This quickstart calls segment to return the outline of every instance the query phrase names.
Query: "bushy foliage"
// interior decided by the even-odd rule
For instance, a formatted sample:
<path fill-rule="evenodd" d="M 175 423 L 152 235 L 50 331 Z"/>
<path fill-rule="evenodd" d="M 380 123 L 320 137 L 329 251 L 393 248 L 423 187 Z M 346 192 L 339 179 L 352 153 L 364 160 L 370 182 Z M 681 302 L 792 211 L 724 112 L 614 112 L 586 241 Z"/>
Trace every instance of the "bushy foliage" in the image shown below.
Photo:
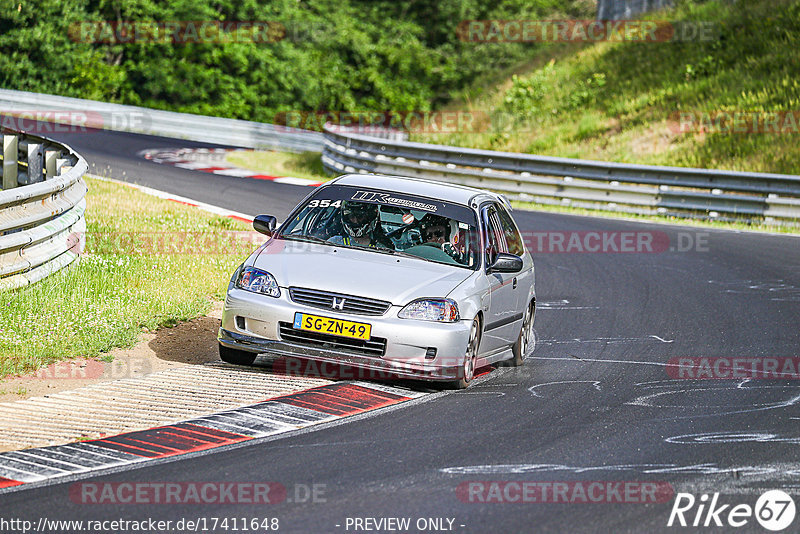
<path fill-rule="evenodd" d="M 143 0 L 7 0 L 17 4 L 14 10 L 0 10 L 0 83 L 2 87 L 148 106 L 156 108 L 271 122 L 278 112 L 294 110 L 426 110 L 450 99 L 452 95 L 479 78 L 520 61 L 536 45 L 475 43 L 460 40 L 456 28 L 464 20 L 509 19 L 533 19 L 554 16 L 592 17 L 593 4 L 585 0 L 504 0 L 497 2 L 471 0 L 177 0 L 166 2 Z M 212 21 L 272 21 L 285 28 L 284 38 L 275 42 L 173 42 L 91 43 L 69 38 L 70 28 L 83 21 Z"/>
<path fill-rule="evenodd" d="M 560 48 L 556 45 L 531 52 L 527 72 L 520 68 L 509 84 L 506 76 L 479 98 L 463 100 L 465 105 L 474 109 L 505 112 L 516 117 L 493 125 L 482 132 L 413 135 L 411 140 L 587 159 L 798 174 L 800 170 L 800 151 L 795 133 L 766 132 L 762 122 L 772 113 L 793 113 L 800 108 L 800 80 L 797 75 L 800 62 L 800 0 L 678 0 L 674 9 L 643 15 L 644 20 L 670 21 L 681 38 L 659 42 L 599 42 Z M 699 124 L 703 116 L 713 117 L 722 113 L 749 114 L 762 125 L 746 133 L 726 131 L 703 132 Z M 682 131 L 678 114 L 695 117 L 696 124 Z"/>

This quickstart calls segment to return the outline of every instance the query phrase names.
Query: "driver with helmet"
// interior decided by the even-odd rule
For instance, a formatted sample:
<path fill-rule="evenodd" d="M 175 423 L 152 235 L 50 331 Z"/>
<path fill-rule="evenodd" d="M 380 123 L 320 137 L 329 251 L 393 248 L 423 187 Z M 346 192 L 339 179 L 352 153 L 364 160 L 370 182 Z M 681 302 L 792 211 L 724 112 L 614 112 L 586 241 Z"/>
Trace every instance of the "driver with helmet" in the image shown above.
<path fill-rule="evenodd" d="M 341 221 L 342 235 L 336 235 L 328 240 L 333 243 L 349 246 L 357 246 L 395 250 L 393 244 L 384 232 L 379 222 L 379 209 L 377 204 L 349 201 L 343 201 L 341 209 Z"/>

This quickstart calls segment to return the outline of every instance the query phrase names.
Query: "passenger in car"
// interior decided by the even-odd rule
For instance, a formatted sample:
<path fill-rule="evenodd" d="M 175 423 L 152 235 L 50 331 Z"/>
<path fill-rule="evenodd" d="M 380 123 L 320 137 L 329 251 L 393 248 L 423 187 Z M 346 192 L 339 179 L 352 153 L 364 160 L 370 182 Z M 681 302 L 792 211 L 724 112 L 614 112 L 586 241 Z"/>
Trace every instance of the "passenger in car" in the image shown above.
<path fill-rule="evenodd" d="M 437 246 L 460 264 L 465 264 L 465 255 L 458 251 L 451 241 L 451 227 L 450 220 L 442 216 L 431 214 L 426 214 L 420 222 L 420 228 L 424 245 L 425 244 Z"/>

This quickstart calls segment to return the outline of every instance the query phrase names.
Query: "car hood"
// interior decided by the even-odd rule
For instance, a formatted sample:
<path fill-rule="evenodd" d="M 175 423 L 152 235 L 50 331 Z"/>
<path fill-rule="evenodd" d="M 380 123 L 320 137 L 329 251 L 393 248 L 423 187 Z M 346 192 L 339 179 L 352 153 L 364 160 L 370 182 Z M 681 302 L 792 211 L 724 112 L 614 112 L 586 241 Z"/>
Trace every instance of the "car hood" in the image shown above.
<path fill-rule="evenodd" d="M 470 270 L 427 261 L 369 251 L 309 243 L 272 239 L 263 248 L 253 261 L 253 266 L 272 273 L 281 287 L 303 287 L 388 301 L 395 305 L 404 305 L 415 298 L 426 297 L 444 297 L 474 272 Z"/>

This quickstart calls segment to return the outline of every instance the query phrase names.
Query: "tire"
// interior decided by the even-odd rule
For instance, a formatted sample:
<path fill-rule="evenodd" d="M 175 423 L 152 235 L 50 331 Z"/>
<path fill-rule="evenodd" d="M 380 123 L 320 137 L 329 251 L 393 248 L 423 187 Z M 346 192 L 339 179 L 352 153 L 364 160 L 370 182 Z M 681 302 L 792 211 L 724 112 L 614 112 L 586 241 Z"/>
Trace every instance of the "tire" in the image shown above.
<path fill-rule="evenodd" d="M 508 367 L 517 367 L 523 365 L 526 353 L 530 350 L 530 346 L 535 340 L 532 328 L 535 311 L 535 302 L 531 302 L 526 310 L 520 333 L 516 341 L 512 346 L 512 358 L 499 362 L 499 366 Z"/>
<path fill-rule="evenodd" d="M 228 348 L 219 343 L 219 349 L 220 359 L 225 362 L 237 365 L 243 365 L 248 366 L 253 364 L 258 354 L 236 349 Z"/>
<path fill-rule="evenodd" d="M 477 362 L 478 353 L 481 337 L 481 322 L 478 316 L 473 321 L 471 326 L 470 335 L 465 353 L 464 363 L 460 371 L 460 378 L 450 384 L 453 389 L 463 389 L 467 388 L 474 378 L 475 366 Z"/>

